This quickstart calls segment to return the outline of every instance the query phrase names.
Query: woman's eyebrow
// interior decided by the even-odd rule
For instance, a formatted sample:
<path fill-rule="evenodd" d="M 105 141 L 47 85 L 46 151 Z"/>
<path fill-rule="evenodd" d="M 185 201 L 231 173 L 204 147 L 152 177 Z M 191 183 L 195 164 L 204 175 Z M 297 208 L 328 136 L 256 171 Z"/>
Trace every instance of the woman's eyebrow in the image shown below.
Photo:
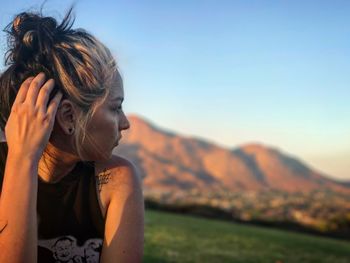
<path fill-rule="evenodd" d="M 116 101 L 121 100 L 122 103 L 124 99 L 123 97 L 117 97 L 110 100 L 112 101 Z"/>

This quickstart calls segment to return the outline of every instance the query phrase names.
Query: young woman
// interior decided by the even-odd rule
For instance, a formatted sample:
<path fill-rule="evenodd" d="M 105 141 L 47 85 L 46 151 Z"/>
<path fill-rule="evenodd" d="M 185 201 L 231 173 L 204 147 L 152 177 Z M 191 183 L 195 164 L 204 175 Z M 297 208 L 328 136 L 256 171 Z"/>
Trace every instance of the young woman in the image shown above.
<path fill-rule="evenodd" d="M 26 12 L 17 15 L 7 28 L 9 47 L 5 60 L 7 67 L 0 77 L 0 127 L 5 133 L 6 141 L 0 144 L 0 181 L 1 185 L 0 208 L 0 262 L 104 262 L 141 262 L 143 253 L 144 209 L 141 185 L 141 181 L 132 163 L 112 153 L 122 136 L 121 131 L 129 128 L 129 123 L 121 108 L 124 97 L 123 84 L 116 63 L 109 50 L 92 35 L 81 29 L 72 29 L 71 9 L 59 25 L 54 18 Z"/>

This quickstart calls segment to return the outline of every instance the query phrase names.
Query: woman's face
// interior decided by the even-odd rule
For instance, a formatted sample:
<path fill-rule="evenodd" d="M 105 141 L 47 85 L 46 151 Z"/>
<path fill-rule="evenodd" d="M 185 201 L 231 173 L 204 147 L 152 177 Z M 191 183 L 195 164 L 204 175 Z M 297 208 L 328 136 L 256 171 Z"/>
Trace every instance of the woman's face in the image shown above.
<path fill-rule="evenodd" d="M 131 126 L 122 109 L 122 103 L 124 99 L 124 94 L 122 81 L 119 75 L 118 76 L 115 83 L 111 88 L 109 96 L 104 102 L 105 103 L 99 105 L 87 129 L 87 133 L 92 140 L 92 144 L 88 139 L 84 147 L 84 150 L 89 153 L 89 159 L 94 160 L 108 160 L 112 154 L 112 151 L 117 145 L 122 136 L 121 131 L 129 128 Z M 94 141 L 96 143 L 97 151 L 93 143 Z"/>

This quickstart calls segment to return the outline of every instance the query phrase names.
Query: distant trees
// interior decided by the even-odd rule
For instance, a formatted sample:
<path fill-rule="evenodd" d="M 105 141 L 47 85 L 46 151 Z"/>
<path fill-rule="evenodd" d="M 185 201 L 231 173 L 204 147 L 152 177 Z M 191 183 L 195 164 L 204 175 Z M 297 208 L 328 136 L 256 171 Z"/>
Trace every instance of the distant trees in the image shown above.
<path fill-rule="evenodd" d="M 325 192 L 319 191 L 315 191 L 307 193 L 288 193 L 276 191 L 256 192 L 241 192 L 229 193 L 231 192 L 199 193 L 198 191 L 162 192 L 157 191 L 154 196 L 149 190 L 145 196 L 146 204 L 146 208 L 164 210 L 179 213 L 196 215 L 205 217 L 258 224 L 285 228 L 322 234 L 350 239 L 350 197 L 329 191 Z"/>

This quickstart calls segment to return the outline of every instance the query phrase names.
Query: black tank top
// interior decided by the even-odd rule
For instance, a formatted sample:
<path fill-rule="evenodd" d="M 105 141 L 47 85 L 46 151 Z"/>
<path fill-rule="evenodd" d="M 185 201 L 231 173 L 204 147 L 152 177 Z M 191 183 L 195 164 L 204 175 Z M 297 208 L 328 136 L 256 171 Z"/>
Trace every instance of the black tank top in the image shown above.
<path fill-rule="evenodd" d="M 94 162 L 87 162 L 79 161 L 71 172 L 60 181 L 54 184 L 44 182 L 38 175 L 38 197 L 37 202 L 38 224 L 38 262 L 42 263 L 59 262 L 67 262 L 72 263 L 99 262 L 100 255 L 102 248 L 104 233 L 104 221 L 98 200 L 96 184 L 96 180 L 94 174 Z M 1 153 L 7 152 L 7 146 L 6 142 L 0 142 Z M 3 178 L 3 169 L 1 175 L 1 185 Z"/>

